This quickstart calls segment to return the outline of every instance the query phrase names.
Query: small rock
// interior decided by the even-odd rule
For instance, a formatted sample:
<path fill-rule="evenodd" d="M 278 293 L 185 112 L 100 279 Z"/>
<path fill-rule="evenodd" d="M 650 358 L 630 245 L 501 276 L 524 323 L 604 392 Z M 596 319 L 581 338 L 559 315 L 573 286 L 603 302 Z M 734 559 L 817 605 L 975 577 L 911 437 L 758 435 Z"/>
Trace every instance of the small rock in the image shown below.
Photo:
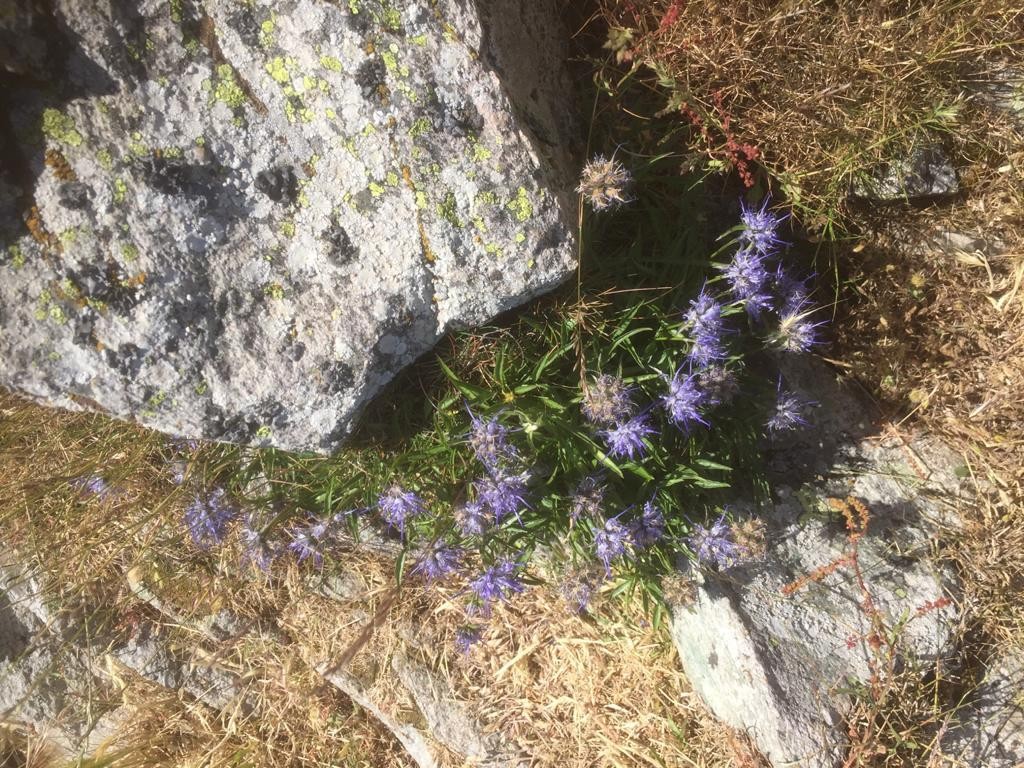
<path fill-rule="evenodd" d="M 953 716 L 957 724 L 947 731 L 941 741 L 941 751 L 945 756 L 956 758 L 963 765 L 990 768 L 1018 768 L 1024 764 L 1024 654 L 1004 654 L 989 662 L 989 670 L 985 678 L 962 709 Z"/>
<path fill-rule="evenodd" d="M 943 148 L 936 144 L 913 149 L 908 156 L 877 168 L 866 177 L 855 179 L 852 188 L 852 197 L 879 202 L 890 202 L 911 199 L 952 196 L 960 191 L 956 172 Z"/>

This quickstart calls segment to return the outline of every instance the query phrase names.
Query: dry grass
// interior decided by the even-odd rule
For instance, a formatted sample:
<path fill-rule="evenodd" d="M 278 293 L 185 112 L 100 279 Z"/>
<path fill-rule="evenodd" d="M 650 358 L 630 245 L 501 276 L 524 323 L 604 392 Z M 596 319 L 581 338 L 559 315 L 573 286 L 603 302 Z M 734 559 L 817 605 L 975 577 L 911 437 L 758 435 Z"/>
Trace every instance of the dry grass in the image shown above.
<path fill-rule="evenodd" d="M 651 65 L 676 92 L 675 106 L 700 119 L 705 150 L 725 161 L 756 159 L 765 165 L 811 229 L 837 224 L 852 178 L 926 140 L 947 144 L 958 166 L 993 170 L 1004 164 L 1015 130 L 1005 117 L 976 95 L 999 80 L 1008 68 L 1020 65 L 1024 48 L 1024 8 L 1004 0 L 946 0 L 926 2 L 851 0 L 603 0 L 604 17 L 611 28 L 610 46 L 623 58 Z M 967 181 L 975 187 L 993 174 L 986 171 Z"/>
<path fill-rule="evenodd" d="M 159 688 L 117 665 L 112 679 L 120 702 L 118 735 L 102 754 L 118 756 L 118 765 L 220 766 L 244 757 L 246 766 L 408 766 L 408 757 L 372 718 L 324 683 L 315 668 L 338 661 L 356 643 L 393 589 L 393 563 L 364 551 L 348 552 L 341 562 L 359 585 L 358 596 L 343 602 L 321 596 L 310 586 L 311 570 L 289 565 L 269 581 L 239 570 L 237 548 L 229 544 L 216 557 L 199 553 L 183 542 L 179 519 L 185 495 L 166 479 L 160 438 L 136 427 L 95 416 L 46 410 L 5 395 L 0 401 L 0 493 L 5 542 L 41 561 L 49 583 L 66 599 L 105 605 L 102 620 L 116 631 L 133 632 L 143 623 L 158 627 L 166 641 L 241 675 L 253 713 L 223 713 Z M 518 744 L 535 766 L 758 766 L 747 741 L 718 724 L 703 711 L 688 688 L 665 632 L 651 627 L 637 607 L 601 601 L 592 617 L 577 616 L 547 587 L 541 586 L 496 611 L 480 643 L 465 657 L 455 649 L 455 633 L 463 618 L 459 584 L 446 589 L 405 588 L 391 610 L 377 616 L 375 632 L 346 668 L 398 719 L 418 721 L 417 709 L 391 669 L 391 657 L 400 652 L 437 671 L 467 703 L 485 730 L 500 730 Z M 253 632 L 215 647 L 192 626 L 221 607 L 230 609 Z M 80 498 L 66 482 L 99 469 L 115 482 L 120 495 L 108 504 Z M 162 616 L 131 592 L 128 571 L 159 596 L 167 615 Z M 443 753 L 446 766 L 463 764 L 453 753 Z"/>

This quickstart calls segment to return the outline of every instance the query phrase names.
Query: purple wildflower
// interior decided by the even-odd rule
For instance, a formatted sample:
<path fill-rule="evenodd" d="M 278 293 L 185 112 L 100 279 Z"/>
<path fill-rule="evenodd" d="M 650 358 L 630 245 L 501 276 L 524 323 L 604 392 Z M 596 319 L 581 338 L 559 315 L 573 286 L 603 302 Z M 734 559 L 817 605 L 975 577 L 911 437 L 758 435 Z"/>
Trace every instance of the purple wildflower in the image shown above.
<path fill-rule="evenodd" d="M 597 517 L 603 504 L 606 489 L 597 475 L 589 475 L 582 480 L 575 490 L 571 498 L 570 519 L 575 522 L 583 516 Z"/>
<path fill-rule="evenodd" d="M 471 421 L 469 440 L 476 457 L 487 469 L 493 469 L 503 462 L 515 458 L 516 453 L 514 447 L 508 444 L 509 428 L 500 423 L 496 415 L 487 420 L 477 416 L 467 407 Z"/>
<path fill-rule="evenodd" d="M 469 583 L 470 588 L 481 604 L 480 609 L 486 616 L 489 612 L 491 603 L 497 600 L 506 601 L 511 595 L 523 592 L 525 588 L 522 583 L 519 574 L 521 564 L 510 559 L 504 559 L 486 570 L 478 577 Z"/>
<path fill-rule="evenodd" d="M 639 517 L 632 522 L 631 529 L 632 540 L 637 548 L 645 548 L 654 544 L 664 537 L 666 528 L 664 515 L 653 499 L 646 502 Z"/>
<path fill-rule="evenodd" d="M 499 523 L 510 515 L 515 515 L 519 520 L 519 512 L 528 505 L 526 500 L 527 490 L 528 471 L 517 474 L 500 472 L 482 478 L 476 482 L 475 486 L 478 500 L 494 514 L 495 521 Z"/>
<path fill-rule="evenodd" d="M 456 646 L 461 653 L 465 654 L 469 653 L 473 645 L 480 641 L 482 634 L 482 627 L 475 625 L 469 625 L 458 629 L 456 633 Z"/>
<path fill-rule="evenodd" d="M 297 560 L 300 564 L 307 559 L 312 559 L 316 567 L 320 568 L 323 563 L 323 552 L 325 540 L 329 527 L 328 521 L 315 520 L 303 526 L 295 528 L 291 532 L 292 541 L 288 545 L 288 549 L 296 555 Z"/>
<path fill-rule="evenodd" d="M 709 528 L 698 524 L 694 528 L 694 532 L 688 539 L 699 563 L 715 565 L 720 568 L 726 568 L 734 564 L 740 559 L 741 549 L 732 541 L 730 527 L 725 521 L 725 516 L 721 515 Z"/>
<path fill-rule="evenodd" d="M 208 549 L 212 544 L 221 544 L 226 534 L 227 526 L 234 516 L 235 510 L 225 499 L 225 492 L 221 489 L 216 489 L 208 495 L 197 494 L 192 503 L 186 509 L 184 515 L 185 524 L 195 545 L 202 549 Z"/>
<path fill-rule="evenodd" d="M 379 497 L 377 506 L 382 519 L 391 527 L 397 528 L 400 534 L 404 534 L 404 529 L 407 519 L 421 514 L 425 512 L 422 500 L 413 492 L 404 490 L 398 484 L 394 484 Z"/>
<path fill-rule="evenodd" d="M 704 404 L 706 397 L 697 384 L 697 378 L 695 374 L 683 375 L 678 371 L 668 382 L 668 394 L 663 397 L 662 401 L 671 421 L 688 432 L 691 425 L 696 424 L 708 425 L 701 415 L 701 408 Z"/>
<path fill-rule="evenodd" d="M 648 423 L 648 417 L 644 412 L 629 420 L 601 432 L 607 442 L 609 455 L 616 458 L 626 457 L 632 460 L 638 457 L 642 457 L 646 449 L 644 438 L 657 431 Z"/>
<path fill-rule="evenodd" d="M 418 558 L 411 572 L 421 574 L 428 583 L 442 579 L 455 573 L 462 562 L 463 553 L 461 549 L 445 545 L 440 542 L 435 542 L 420 551 Z"/>
<path fill-rule="evenodd" d="M 798 280 L 792 277 L 781 264 L 777 267 L 774 279 L 774 290 L 779 298 L 780 314 L 795 314 L 805 310 L 810 304 L 807 280 Z"/>
<path fill-rule="evenodd" d="M 628 419 L 635 412 L 629 387 L 620 378 L 607 374 L 602 374 L 586 386 L 583 393 L 582 408 L 584 414 L 591 423 L 600 426 L 609 426 Z"/>
<path fill-rule="evenodd" d="M 587 608 L 600 580 L 599 572 L 594 569 L 585 570 L 581 569 L 575 569 L 567 572 L 559 584 L 558 590 L 560 595 L 575 613 L 583 613 Z"/>
<path fill-rule="evenodd" d="M 768 420 L 766 426 L 770 434 L 794 430 L 798 427 L 808 425 L 804 413 L 810 404 L 791 392 L 780 392 L 775 407 L 775 411 Z"/>
<path fill-rule="evenodd" d="M 250 513 L 243 522 L 241 529 L 241 537 L 243 544 L 243 561 L 255 564 L 261 571 L 268 572 L 274 556 L 274 552 L 259 528 L 255 515 Z"/>
<path fill-rule="evenodd" d="M 102 476 L 93 474 L 95 475 L 85 476 L 78 478 L 72 482 L 72 486 L 78 490 L 81 494 L 94 496 L 101 501 L 107 501 L 113 494 L 113 490 Z"/>
<path fill-rule="evenodd" d="M 187 462 L 180 460 L 176 460 L 168 463 L 171 482 L 175 485 L 181 485 L 184 483 L 188 468 Z"/>
<path fill-rule="evenodd" d="M 491 526 L 492 521 L 483 504 L 478 501 L 468 501 L 455 511 L 456 524 L 465 537 L 482 535 Z"/>
<path fill-rule="evenodd" d="M 604 565 L 606 574 L 610 576 L 611 570 L 610 565 L 611 561 L 625 554 L 630 538 L 628 528 L 616 518 L 609 518 L 602 529 L 596 533 L 594 539 L 595 553 Z"/>
<path fill-rule="evenodd" d="M 693 333 L 693 345 L 688 356 L 697 366 L 702 367 L 726 358 L 728 354 L 724 342 L 725 328 L 721 304 L 709 295 L 705 285 L 695 300 L 691 301 L 690 307 L 684 316 Z"/>
<path fill-rule="evenodd" d="M 741 198 L 741 212 L 740 217 L 743 227 L 740 236 L 742 242 L 763 254 L 771 253 L 781 242 L 777 235 L 779 225 L 785 217 L 766 210 L 770 199 L 766 198 L 760 209 L 748 208 Z"/>
<path fill-rule="evenodd" d="M 825 321 L 811 322 L 810 317 L 814 309 L 793 308 L 782 313 L 778 327 L 772 334 L 769 340 L 772 345 L 781 350 L 795 353 L 808 351 L 820 342 L 816 331 Z"/>
<path fill-rule="evenodd" d="M 770 308 L 772 299 L 769 289 L 770 276 L 765 266 L 765 254 L 751 247 L 746 247 L 736 253 L 732 261 L 725 269 L 725 275 L 730 284 L 733 294 L 738 300 L 743 301 L 749 314 L 756 318 L 762 311 Z"/>

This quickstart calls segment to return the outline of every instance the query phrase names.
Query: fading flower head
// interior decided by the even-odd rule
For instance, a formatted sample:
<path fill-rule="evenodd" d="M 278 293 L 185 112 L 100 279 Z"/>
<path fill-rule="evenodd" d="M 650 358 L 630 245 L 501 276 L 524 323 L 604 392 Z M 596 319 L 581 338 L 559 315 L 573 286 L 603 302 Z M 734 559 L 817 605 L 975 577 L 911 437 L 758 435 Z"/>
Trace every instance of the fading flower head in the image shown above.
<path fill-rule="evenodd" d="M 473 646 L 482 638 L 482 627 L 477 625 L 470 625 L 459 628 L 456 632 L 456 646 L 459 651 L 464 654 L 468 654 Z"/>
<path fill-rule="evenodd" d="M 666 526 L 664 514 L 652 499 L 645 503 L 639 516 L 631 524 L 631 534 L 634 545 L 640 549 L 648 547 L 658 542 L 665 536 Z"/>
<path fill-rule="evenodd" d="M 721 569 L 727 568 L 739 561 L 741 557 L 741 550 L 732 540 L 730 528 L 723 514 L 709 528 L 698 524 L 694 526 L 694 533 L 687 539 L 699 563 L 717 566 Z"/>
<path fill-rule="evenodd" d="M 600 431 L 607 443 L 609 455 L 615 458 L 627 458 L 631 460 L 643 456 L 647 448 L 644 441 L 645 437 L 657 431 L 649 424 L 647 415 L 642 413 L 609 429 Z"/>
<path fill-rule="evenodd" d="M 798 307 L 783 309 L 777 329 L 769 336 L 769 343 L 776 348 L 783 351 L 797 353 L 809 351 L 820 342 L 818 334 L 818 328 L 823 325 L 824 321 L 812 322 L 813 307 Z"/>
<path fill-rule="evenodd" d="M 329 527 L 329 522 L 315 519 L 307 523 L 296 527 L 290 531 L 291 541 L 288 545 L 288 550 L 295 554 L 297 560 L 300 564 L 309 558 L 317 568 L 322 567 L 325 542 Z"/>
<path fill-rule="evenodd" d="M 268 571 L 275 555 L 274 550 L 266 539 L 261 530 L 259 522 L 254 513 L 249 513 L 243 522 L 241 528 L 241 538 L 243 546 L 243 561 L 256 565 L 263 573 Z"/>
<path fill-rule="evenodd" d="M 109 499 L 113 496 L 113 491 L 105 479 L 101 476 L 96 474 L 77 478 L 70 484 L 83 495 L 89 495 L 95 497 L 101 501 L 105 501 Z"/>
<path fill-rule="evenodd" d="M 446 545 L 440 542 L 435 542 L 421 550 L 411 571 L 415 574 L 421 574 L 428 583 L 439 580 L 456 573 L 463 560 L 463 551 L 459 548 Z"/>
<path fill-rule="evenodd" d="M 772 434 L 794 430 L 808 423 L 804 415 L 810 404 L 791 392 L 779 392 L 774 411 L 766 423 L 767 431 Z"/>
<path fill-rule="evenodd" d="M 185 511 L 184 518 L 187 529 L 195 545 L 203 550 L 213 545 L 222 543 L 226 534 L 228 525 L 235 514 L 235 509 L 227 502 L 223 489 L 216 489 L 208 494 L 197 494 Z"/>
<path fill-rule="evenodd" d="M 589 475 L 579 483 L 570 499 L 570 519 L 574 522 L 585 516 L 592 517 L 599 515 L 604 499 L 606 489 L 598 475 Z"/>
<path fill-rule="evenodd" d="M 481 501 L 468 501 L 456 508 L 455 513 L 456 524 L 463 536 L 479 536 L 485 533 L 493 524 L 493 519 Z"/>
<path fill-rule="evenodd" d="M 619 161 L 598 155 L 586 164 L 582 170 L 580 183 L 576 191 L 587 199 L 593 210 L 597 212 L 614 209 L 631 201 L 630 192 L 633 181 L 632 175 Z"/>
<path fill-rule="evenodd" d="M 630 530 L 616 518 L 609 518 L 603 527 L 595 535 L 594 540 L 595 554 L 603 564 L 607 575 L 611 574 L 611 562 L 625 554 L 630 538 Z"/>
<path fill-rule="evenodd" d="M 582 407 L 583 413 L 590 422 L 599 426 L 609 426 L 628 419 L 633 414 L 634 408 L 629 387 L 620 378 L 607 374 L 601 374 L 586 386 L 583 394 Z"/>
<path fill-rule="evenodd" d="M 600 572 L 593 568 L 589 569 L 580 569 L 576 568 L 565 573 L 558 586 L 559 595 L 568 605 L 574 613 L 583 613 L 588 607 L 600 580 Z"/>
<path fill-rule="evenodd" d="M 381 517 L 390 527 L 397 528 L 400 534 L 404 534 L 405 523 L 411 517 L 415 517 L 424 513 L 425 509 L 422 501 L 418 495 L 410 491 L 405 491 L 399 484 L 394 484 L 379 497 L 377 505 Z"/>
<path fill-rule="evenodd" d="M 698 374 L 698 384 L 704 395 L 704 399 L 707 407 L 712 407 L 729 404 L 735 397 L 739 391 L 739 384 L 735 374 L 729 369 L 722 366 L 710 366 Z"/>

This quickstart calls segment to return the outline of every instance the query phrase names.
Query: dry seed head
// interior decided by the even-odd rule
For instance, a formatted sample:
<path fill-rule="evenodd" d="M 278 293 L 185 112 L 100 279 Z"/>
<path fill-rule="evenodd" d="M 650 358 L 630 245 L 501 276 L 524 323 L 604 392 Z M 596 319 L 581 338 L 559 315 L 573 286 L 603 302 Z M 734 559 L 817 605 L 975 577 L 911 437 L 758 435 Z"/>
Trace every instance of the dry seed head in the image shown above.
<path fill-rule="evenodd" d="M 633 181 L 631 174 L 619 161 L 598 155 L 584 166 L 577 191 L 587 199 L 594 211 L 599 211 L 616 208 L 631 201 L 630 191 Z"/>

